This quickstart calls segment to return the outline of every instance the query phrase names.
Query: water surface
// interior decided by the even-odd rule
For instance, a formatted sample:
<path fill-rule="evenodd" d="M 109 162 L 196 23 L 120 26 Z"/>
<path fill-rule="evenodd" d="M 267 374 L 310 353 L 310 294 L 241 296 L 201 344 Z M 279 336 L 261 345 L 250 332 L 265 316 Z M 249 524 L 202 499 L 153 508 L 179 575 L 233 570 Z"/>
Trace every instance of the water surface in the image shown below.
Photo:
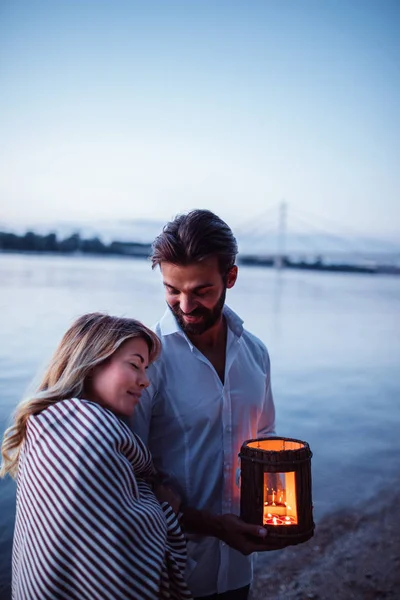
<path fill-rule="evenodd" d="M 395 277 L 289 271 L 281 273 L 257 267 L 241 267 L 237 284 L 227 295 L 228 304 L 245 320 L 245 326 L 265 342 L 270 352 L 272 367 L 272 381 L 277 411 L 277 432 L 282 435 L 307 440 L 313 452 L 313 491 L 316 519 L 331 510 L 356 505 L 381 489 L 384 494 L 400 477 L 399 433 L 400 429 L 400 279 Z M 160 276 L 142 259 L 16 255 L 0 254 L 0 431 L 4 430 L 13 409 L 34 377 L 41 373 L 60 338 L 74 318 L 86 312 L 105 311 L 111 314 L 139 318 L 150 326 L 162 315 L 165 306 Z M 15 498 L 15 484 L 8 478 L 0 483 L 0 599 L 7 599 Z"/>

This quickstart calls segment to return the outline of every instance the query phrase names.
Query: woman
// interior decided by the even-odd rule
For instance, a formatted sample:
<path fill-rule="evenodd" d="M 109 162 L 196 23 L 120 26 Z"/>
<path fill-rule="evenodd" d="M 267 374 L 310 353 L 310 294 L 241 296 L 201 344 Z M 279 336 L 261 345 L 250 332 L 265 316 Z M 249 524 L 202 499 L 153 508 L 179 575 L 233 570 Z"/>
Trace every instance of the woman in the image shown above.
<path fill-rule="evenodd" d="M 14 600 L 67 600 L 192 598 L 183 579 L 186 557 L 185 542 L 172 507 L 166 502 L 159 503 L 149 482 L 155 473 L 148 450 L 119 417 L 131 415 L 143 389 L 150 385 L 145 370 L 160 352 L 160 343 L 156 335 L 138 321 L 94 313 L 80 317 L 65 334 L 35 395 L 19 405 L 13 425 L 6 431 L 2 447 L 3 463 L 0 475 L 17 475 L 17 511 L 14 537 L 12 585 Z"/>

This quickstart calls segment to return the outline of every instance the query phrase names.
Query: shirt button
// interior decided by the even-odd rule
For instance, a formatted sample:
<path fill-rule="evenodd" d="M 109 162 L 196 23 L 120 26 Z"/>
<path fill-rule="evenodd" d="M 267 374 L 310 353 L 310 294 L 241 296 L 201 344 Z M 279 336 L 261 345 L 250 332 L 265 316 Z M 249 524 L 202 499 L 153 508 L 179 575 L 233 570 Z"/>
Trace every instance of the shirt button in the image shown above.
<path fill-rule="evenodd" d="M 231 426 L 227 426 L 226 428 L 226 432 L 231 433 L 232 429 L 232 428 Z"/>

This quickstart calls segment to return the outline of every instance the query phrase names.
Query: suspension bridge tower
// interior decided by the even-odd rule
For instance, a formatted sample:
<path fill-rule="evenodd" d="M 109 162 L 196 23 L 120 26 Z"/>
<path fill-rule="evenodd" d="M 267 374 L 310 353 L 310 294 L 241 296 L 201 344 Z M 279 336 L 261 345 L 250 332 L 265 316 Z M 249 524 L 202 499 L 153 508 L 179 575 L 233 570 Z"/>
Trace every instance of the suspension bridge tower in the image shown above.
<path fill-rule="evenodd" d="M 286 238 L 287 218 L 287 202 L 282 201 L 279 206 L 278 234 L 277 237 L 277 253 L 274 260 L 274 264 L 275 268 L 279 269 L 283 269 L 285 265 Z"/>

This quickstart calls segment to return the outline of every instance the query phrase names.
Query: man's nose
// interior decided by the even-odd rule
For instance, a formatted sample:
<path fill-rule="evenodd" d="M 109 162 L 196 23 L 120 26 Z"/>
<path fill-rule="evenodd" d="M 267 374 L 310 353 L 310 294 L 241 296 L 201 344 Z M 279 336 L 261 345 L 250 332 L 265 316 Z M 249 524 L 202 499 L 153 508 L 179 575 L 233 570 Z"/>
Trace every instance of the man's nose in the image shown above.
<path fill-rule="evenodd" d="M 190 314 L 196 307 L 196 305 L 192 298 L 188 295 L 181 295 L 180 300 L 180 305 L 181 311 L 185 314 Z"/>

